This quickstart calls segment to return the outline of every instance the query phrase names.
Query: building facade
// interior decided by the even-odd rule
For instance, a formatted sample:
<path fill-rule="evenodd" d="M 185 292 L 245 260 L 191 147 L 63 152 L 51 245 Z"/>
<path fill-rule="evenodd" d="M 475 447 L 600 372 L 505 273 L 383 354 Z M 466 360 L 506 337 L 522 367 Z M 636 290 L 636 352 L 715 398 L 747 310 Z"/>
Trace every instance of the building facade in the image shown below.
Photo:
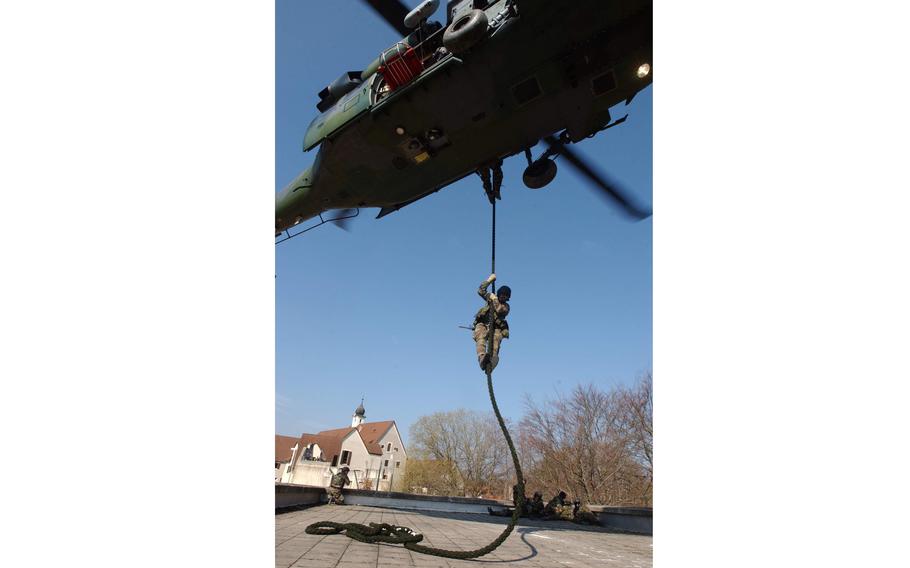
<path fill-rule="evenodd" d="M 298 438 L 276 435 L 275 482 L 327 487 L 332 475 L 344 466 L 348 466 L 351 488 L 391 491 L 396 485 L 396 480 L 402 479 L 407 460 L 407 453 L 395 421 L 367 422 L 362 401 L 352 416 L 351 426 L 321 432 L 314 434 L 304 433 Z"/>

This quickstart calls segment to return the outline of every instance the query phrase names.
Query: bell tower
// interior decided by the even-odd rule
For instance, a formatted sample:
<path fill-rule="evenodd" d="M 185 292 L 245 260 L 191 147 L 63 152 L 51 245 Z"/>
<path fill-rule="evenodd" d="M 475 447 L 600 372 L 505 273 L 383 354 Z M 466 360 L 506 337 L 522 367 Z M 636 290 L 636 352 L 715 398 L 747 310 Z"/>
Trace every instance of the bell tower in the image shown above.
<path fill-rule="evenodd" d="M 365 418 L 365 410 L 363 406 L 363 397 L 360 404 L 356 409 L 353 415 L 352 420 L 351 427 L 357 428 L 364 422 Z"/>

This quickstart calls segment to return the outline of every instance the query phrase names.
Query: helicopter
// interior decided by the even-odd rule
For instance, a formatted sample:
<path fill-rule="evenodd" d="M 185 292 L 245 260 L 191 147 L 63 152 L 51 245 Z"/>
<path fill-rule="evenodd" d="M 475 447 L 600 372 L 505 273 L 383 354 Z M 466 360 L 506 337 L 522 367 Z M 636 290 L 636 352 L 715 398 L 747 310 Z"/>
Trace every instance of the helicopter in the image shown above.
<path fill-rule="evenodd" d="M 317 115 L 310 124 L 303 139 L 303 151 L 317 150 L 314 163 L 276 195 L 276 238 L 286 234 L 278 243 L 329 221 L 341 226 L 365 207 L 378 207 L 377 220 L 472 174 L 499 168 L 504 159 L 523 153 L 528 163 L 522 177 L 527 188 L 542 189 L 556 177 L 559 155 L 631 218 L 642 219 L 651 215 L 568 146 L 622 123 L 627 117 L 613 120 L 609 109 L 624 101 L 626 105 L 652 82 L 652 0 L 447 0 L 444 24 L 429 20 L 439 8 L 439 0 L 425 0 L 410 11 L 398 0 L 364 0 L 403 37 L 359 71 L 347 71 L 318 93 Z M 317 216 L 322 222 L 294 234 L 289 229 Z M 548 149 L 535 158 L 531 150 L 542 141 Z M 338 213 L 330 219 L 322 217 L 330 209 Z"/>

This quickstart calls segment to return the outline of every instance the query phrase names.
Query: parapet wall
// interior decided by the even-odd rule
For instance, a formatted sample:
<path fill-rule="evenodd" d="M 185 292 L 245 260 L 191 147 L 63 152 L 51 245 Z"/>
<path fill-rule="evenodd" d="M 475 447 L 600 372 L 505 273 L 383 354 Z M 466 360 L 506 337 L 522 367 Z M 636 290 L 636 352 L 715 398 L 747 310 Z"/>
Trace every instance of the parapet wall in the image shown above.
<path fill-rule="evenodd" d="M 653 535 L 653 509 L 641 507 L 622 507 L 600 506 L 593 505 L 589 507 L 591 511 L 595 513 L 598 519 L 604 526 L 638 534 Z"/>
<path fill-rule="evenodd" d="M 487 507 L 502 507 L 511 505 L 511 501 L 505 501 L 460 497 L 418 495 L 405 493 L 355 489 L 345 488 L 344 495 L 346 504 L 383 507 L 399 509 L 440 511 L 445 512 L 478 513 L 488 514 Z M 326 487 L 276 483 L 276 508 L 318 504 L 327 502 Z"/>
<path fill-rule="evenodd" d="M 326 502 L 326 493 L 325 488 L 321 487 L 276 483 L 275 486 L 275 509 L 282 509 L 299 506 L 315 505 L 321 502 Z"/>
<path fill-rule="evenodd" d="M 351 489 L 344 489 L 345 504 L 401 509 L 482 514 L 486 515 L 489 507 L 498 508 L 512 505 L 512 501 L 502 501 L 461 497 L 435 496 L 419 495 L 406 493 Z M 603 526 L 633 533 L 651 535 L 653 531 L 652 508 L 611 507 L 594 505 L 589 508 L 595 513 Z M 313 505 L 327 502 L 327 496 L 325 487 L 284 484 L 278 483 L 276 487 L 275 509 Z"/>

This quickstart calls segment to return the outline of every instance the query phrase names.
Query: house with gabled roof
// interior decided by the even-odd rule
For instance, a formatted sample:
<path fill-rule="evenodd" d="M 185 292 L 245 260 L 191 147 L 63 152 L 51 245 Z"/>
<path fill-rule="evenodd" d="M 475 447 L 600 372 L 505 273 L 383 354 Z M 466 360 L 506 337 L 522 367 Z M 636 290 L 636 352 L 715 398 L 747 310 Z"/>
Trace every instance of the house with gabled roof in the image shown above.
<path fill-rule="evenodd" d="M 365 422 L 365 411 L 362 401 L 354 412 L 350 427 L 322 431 L 315 434 L 304 433 L 298 438 L 276 435 L 276 469 L 275 478 L 277 482 L 328 487 L 331 476 L 343 466 L 348 466 L 351 488 L 391 490 L 396 478 L 401 479 L 406 465 L 407 454 L 395 421 Z"/>

